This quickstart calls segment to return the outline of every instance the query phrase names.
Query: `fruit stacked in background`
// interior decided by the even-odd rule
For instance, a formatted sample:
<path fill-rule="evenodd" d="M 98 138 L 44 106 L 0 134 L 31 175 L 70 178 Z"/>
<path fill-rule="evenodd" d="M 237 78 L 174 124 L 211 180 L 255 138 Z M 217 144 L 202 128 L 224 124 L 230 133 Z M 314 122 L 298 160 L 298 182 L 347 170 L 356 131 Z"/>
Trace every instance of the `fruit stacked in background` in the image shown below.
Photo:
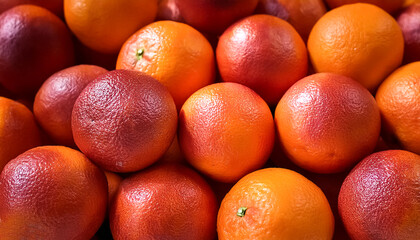
<path fill-rule="evenodd" d="M 417 0 L 292 0 L 138 0 L 48 0 L 3 0 L 0 6 L 0 167 L 0 235 L 0 239 L 203 239 L 281 239 L 419 239 L 420 203 L 419 191 L 420 65 L 418 54 L 420 10 Z"/>

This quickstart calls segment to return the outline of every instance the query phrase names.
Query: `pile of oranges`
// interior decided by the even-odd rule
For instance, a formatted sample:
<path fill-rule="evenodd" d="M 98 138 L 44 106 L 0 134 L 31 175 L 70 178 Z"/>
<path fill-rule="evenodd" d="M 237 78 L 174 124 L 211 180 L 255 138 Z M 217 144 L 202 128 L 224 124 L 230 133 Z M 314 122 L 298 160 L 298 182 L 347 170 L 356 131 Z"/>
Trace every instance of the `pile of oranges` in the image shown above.
<path fill-rule="evenodd" d="M 0 240 L 27 239 L 178 239 L 182 240 L 357 239 L 420 239 L 420 0 L 75 0 L 1 0 L 0 9 Z"/>

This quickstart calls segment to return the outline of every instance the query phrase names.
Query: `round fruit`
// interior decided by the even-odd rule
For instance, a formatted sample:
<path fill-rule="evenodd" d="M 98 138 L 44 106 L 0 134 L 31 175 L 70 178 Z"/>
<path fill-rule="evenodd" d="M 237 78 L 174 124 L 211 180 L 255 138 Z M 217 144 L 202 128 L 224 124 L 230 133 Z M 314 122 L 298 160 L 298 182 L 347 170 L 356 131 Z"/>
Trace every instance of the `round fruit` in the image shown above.
<path fill-rule="evenodd" d="M 420 62 L 414 62 L 398 69 L 389 76 L 380 86 L 376 95 L 376 100 L 382 116 L 385 133 L 386 137 L 393 137 L 407 150 L 420 154 L 420 85 Z"/>
<path fill-rule="evenodd" d="M 98 66 L 88 65 L 78 65 L 60 71 L 54 74 L 46 80 L 39 90 L 35 98 L 34 105 L 34 113 L 37 120 L 41 126 L 55 142 L 61 145 L 65 145 L 71 147 L 75 146 L 72 133 L 71 124 L 71 117 L 73 106 L 77 98 L 86 85 L 102 74 L 106 73 L 108 71 Z"/>
<path fill-rule="evenodd" d="M 275 113 L 275 119 L 280 142 L 288 157 L 297 165 L 309 171 L 320 173 L 332 173 L 346 170 L 372 152 L 378 140 L 380 132 L 380 113 L 374 98 L 363 86 L 351 79 L 340 75 L 328 73 L 321 73 L 306 77 L 295 84 L 287 91 L 277 106 Z"/>
<path fill-rule="evenodd" d="M 123 179 L 123 178 L 115 173 L 107 171 L 104 171 L 108 184 L 108 209 L 110 209 L 110 207 L 112 204 L 114 200 L 120 185 Z"/>
<path fill-rule="evenodd" d="M 334 218 L 331 209 L 327 200 L 321 189 L 303 176 L 291 170 L 280 168 L 267 168 L 250 173 L 237 182 L 227 194 L 222 202 L 218 213 L 217 222 L 217 226 L 218 236 L 220 240 L 251 239 L 255 240 L 282 239 L 332 239 L 334 228 Z"/>
<path fill-rule="evenodd" d="M 0 228 L 0 235 L 2 239 L 90 239 L 99 228 L 104 219 L 107 203 L 107 183 L 104 173 L 81 153 L 70 148 L 59 146 L 44 146 L 31 149 L 20 155 L 8 163 L 0 175 Z"/>
<path fill-rule="evenodd" d="M 258 0 L 228 0 L 230 1 L 222 0 L 175 0 L 180 12 L 186 23 L 203 32 L 214 34 L 220 34 L 227 28 L 236 21 L 244 17 L 251 15 L 255 9 L 258 3 Z"/>
<path fill-rule="evenodd" d="M 350 4 L 332 10 L 325 14 L 315 25 L 309 37 L 308 44 L 308 49 L 315 72 L 330 72 L 348 76 L 359 82 L 365 87 L 372 91 L 394 70 L 401 64 L 404 50 L 404 40 L 400 27 L 393 17 L 378 7 L 370 4 Z"/>
<path fill-rule="evenodd" d="M 106 170 L 117 172 L 128 172 L 137 171 L 154 163 L 162 156 L 170 145 L 175 135 L 177 126 L 177 112 L 172 97 L 165 87 L 153 78 L 140 72 L 127 70 L 115 70 L 102 75 L 87 85 L 75 102 L 72 114 L 72 130 L 75 142 L 80 149 L 87 157 Z"/>
<path fill-rule="evenodd" d="M 215 196 L 210 187 L 201 176 L 192 170 L 181 165 L 171 164 L 164 164 L 155 166 L 135 174 L 123 180 L 118 191 L 110 213 L 110 223 L 112 234 L 115 239 L 151 239 L 194 240 L 198 239 L 203 240 L 213 240 L 215 236 L 216 224 L 217 205 Z"/>
<path fill-rule="evenodd" d="M 406 0 L 325 0 L 328 5 L 332 8 L 335 8 L 346 4 L 359 3 L 366 3 L 373 4 L 381 8 L 390 13 L 392 13 L 400 9 L 403 5 L 405 1 Z"/>
<path fill-rule="evenodd" d="M 213 82 L 215 77 L 215 66 L 214 53 L 210 44 L 203 35 L 193 28 L 185 24 L 171 21 L 157 21 L 141 29 L 129 38 L 123 46 L 119 54 L 116 67 L 118 69 L 124 69 L 137 70 L 146 73 L 150 75 L 166 86 L 173 97 L 178 110 L 189 96 L 199 89 Z"/>
<path fill-rule="evenodd" d="M 9 10 L 0 15 L 0 83 L 7 89 L 16 94 L 22 94 L 30 95 L 35 94 L 44 81 L 51 75 L 56 72 L 73 64 L 74 58 L 73 45 L 70 34 L 65 25 L 57 16 L 45 9 L 34 5 L 20 5 Z"/>
<path fill-rule="evenodd" d="M 71 30 L 83 44 L 97 51 L 107 53 L 114 53 L 118 52 L 124 42 L 129 36 L 142 27 L 152 22 L 156 16 L 158 8 L 158 4 L 157 0 L 68 0 L 64 0 L 64 11 L 66 22 Z"/>
<path fill-rule="evenodd" d="M 18 5 L 29 4 L 35 5 L 46 8 L 47 9 L 55 14 L 60 17 L 64 16 L 63 15 L 63 0 L 3 0 L 1 1 L 0 2 L 0 13 L 1 13 L 9 9 Z"/>
<path fill-rule="evenodd" d="M 339 211 L 348 232 L 352 239 L 420 239 L 420 219 L 419 215 L 420 205 L 420 193 L 419 189 L 420 183 L 420 156 L 413 153 L 401 150 L 387 150 L 389 151 L 377 152 L 367 157 L 356 166 L 346 178 L 341 188 L 338 200 Z"/>
<path fill-rule="evenodd" d="M 397 18 L 398 23 L 401 28 L 404 38 L 405 45 L 404 46 L 404 61 L 409 62 L 420 61 L 420 3 L 412 5 L 404 10 Z"/>
<path fill-rule="evenodd" d="M 253 15 L 237 22 L 226 30 L 220 38 L 217 47 L 216 53 L 219 70 L 223 81 L 230 82 L 237 82 L 249 87 L 258 93 L 268 104 L 273 105 L 277 104 L 281 97 L 292 84 L 307 75 L 308 63 L 307 52 L 305 44 L 299 35 L 289 23 L 277 17 L 266 15 Z"/>
<path fill-rule="evenodd" d="M 188 162 L 194 167 L 209 177 L 222 182 L 234 182 L 248 173 L 262 167 L 270 155 L 274 142 L 275 135 L 273 118 L 268 106 L 261 97 L 249 88 L 236 83 L 217 83 L 203 88 L 193 94 L 185 103 L 180 111 L 178 135 L 181 149 Z"/>
<path fill-rule="evenodd" d="M 40 133 L 36 124 L 34 116 L 30 110 L 22 104 L 7 98 L 0 97 L 0 171 L 1 172 L 4 166 L 12 159 L 16 157 L 20 154 L 31 148 L 41 145 L 41 140 Z"/>
<path fill-rule="evenodd" d="M 320 0 L 260 0 L 256 10 L 258 13 L 271 15 L 276 16 L 288 21 L 296 30 L 300 35 L 305 42 L 306 42 L 314 24 L 326 13 L 326 8 L 324 2 Z"/>

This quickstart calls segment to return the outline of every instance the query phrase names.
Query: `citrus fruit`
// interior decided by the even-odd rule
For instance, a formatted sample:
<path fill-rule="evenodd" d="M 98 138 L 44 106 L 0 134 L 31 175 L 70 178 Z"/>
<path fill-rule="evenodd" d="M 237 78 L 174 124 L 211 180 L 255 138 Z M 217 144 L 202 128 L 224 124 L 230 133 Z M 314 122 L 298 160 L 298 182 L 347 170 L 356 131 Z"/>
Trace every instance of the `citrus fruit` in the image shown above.
<path fill-rule="evenodd" d="M 7 164 L 0 175 L 0 225 L 0 235 L 2 239 L 90 239 L 99 228 L 105 216 L 107 201 L 107 183 L 104 173 L 81 153 L 75 150 L 61 146 L 44 146 L 31 149 L 18 156 Z"/>
<path fill-rule="evenodd" d="M 217 211 L 216 198 L 210 187 L 201 176 L 192 170 L 181 165 L 173 164 L 165 164 L 155 166 L 134 174 L 123 180 L 118 191 L 110 213 L 110 223 L 112 234 L 115 239 L 149 239 L 194 240 L 198 239 L 203 240 L 213 240 L 216 234 L 216 217 Z"/>
<path fill-rule="evenodd" d="M 237 83 L 217 83 L 205 87 L 194 93 L 185 103 L 180 111 L 178 133 L 180 147 L 187 161 L 198 170 L 213 179 L 222 182 L 234 182 L 248 173 L 262 167 L 267 160 L 273 147 L 275 131 L 273 118 L 268 106 L 260 96 L 250 89 Z"/>
<path fill-rule="evenodd" d="M 228 0 L 230 1 L 222 0 L 175 0 L 182 16 L 187 23 L 200 31 L 212 34 L 220 34 L 228 27 L 236 21 L 244 17 L 251 15 L 255 9 L 258 3 L 258 0 Z"/>
<path fill-rule="evenodd" d="M 390 13 L 392 13 L 400 9 L 403 5 L 405 1 L 406 0 L 325 0 L 328 5 L 332 8 L 335 8 L 346 4 L 361 3 L 366 3 L 375 5 L 381 8 Z"/>
<path fill-rule="evenodd" d="M 152 77 L 137 71 L 123 70 L 115 70 L 100 76 L 88 84 L 85 89 L 81 92 L 74 105 L 71 119 L 73 137 L 77 146 L 87 157 L 106 170 L 116 172 L 130 172 L 137 171 L 154 163 L 162 156 L 170 145 L 175 135 L 177 126 L 177 112 L 172 97 L 165 87 Z"/>
<path fill-rule="evenodd" d="M 108 209 L 110 209 L 110 207 L 115 198 L 116 195 L 120 185 L 123 179 L 122 177 L 115 173 L 107 171 L 104 171 L 107 180 L 108 186 Z"/>
<path fill-rule="evenodd" d="M 32 5 L 20 5 L 8 10 L 0 15 L 0 83 L 7 89 L 16 94 L 29 95 L 34 95 L 43 82 L 52 74 L 64 68 L 71 66 L 74 61 L 73 45 L 70 34 L 62 20 L 44 8 Z"/>
<path fill-rule="evenodd" d="M 420 154 L 420 85 L 420 62 L 415 62 L 401 67 L 391 74 L 380 86 L 376 95 L 376 100 L 382 116 L 385 136 L 395 138 L 401 144 L 404 149 Z"/>
<path fill-rule="evenodd" d="M 116 69 L 124 69 L 137 70 L 146 73 L 150 75 L 166 86 L 173 97 L 178 110 L 189 96 L 197 90 L 213 82 L 215 75 L 215 67 L 214 52 L 210 44 L 203 35 L 193 28 L 185 24 L 172 21 L 157 21 L 141 29 L 131 36 L 124 44 L 118 56 Z"/>
<path fill-rule="evenodd" d="M 0 172 L 7 163 L 12 159 L 16 157 L 20 154 L 31 148 L 41 145 L 41 140 L 40 133 L 36 124 L 34 116 L 30 110 L 22 104 L 8 98 L 0 97 L 0 168 Z"/>
<path fill-rule="evenodd" d="M 160 158 L 159 162 L 182 163 L 180 164 L 186 163 L 185 159 L 180 148 L 179 142 L 177 136 L 175 136 L 170 146 L 163 156 Z"/>
<path fill-rule="evenodd" d="M 158 8 L 157 0 L 121 0 L 117 1 L 111 0 L 64 0 L 64 13 L 67 24 L 71 30 L 83 44 L 97 51 L 107 53 L 117 53 L 126 39 L 137 30 L 153 21 L 156 16 Z"/>
<path fill-rule="evenodd" d="M 408 62 L 420 61 L 420 2 L 409 6 L 408 8 L 404 9 L 397 19 L 399 25 L 402 31 L 404 38 L 405 45 L 404 46 L 404 62 L 410 63 Z"/>
<path fill-rule="evenodd" d="M 374 98 L 362 85 L 347 77 L 330 73 L 319 73 L 307 77 L 299 81 L 288 90 L 278 104 L 275 113 L 275 118 L 279 139 L 286 154 L 295 164 L 309 171 L 320 173 L 333 173 L 346 170 L 372 152 L 378 140 L 380 132 L 380 113 Z"/>
<path fill-rule="evenodd" d="M 307 41 L 310 32 L 315 23 L 326 13 L 326 8 L 324 2 L 321 0 L 292 0 L 294 1 L 286 0 L 260 0 L 256 12 L 258 13 L 271 15 L 276 16 L 288 21 L 296 30 L 300 35 L 305 42 Z"/>
<path fill-rule="evenodd" d="M 334 218 L 327 200 L 321 189 L 303 176 L 291 170 L 280 168 L 266 168 L 250 173 L 238 181 L 227 194 L 222 202 L 218 213 L 217 222 L 217 226 L 218 236 L 220 240 L 248 239 L 252 240 L 287 239 L 331 239 L 334 231 Z"/>
<path fill-rule="evenodd" d="M 386 151 L 378 152 L 368 156 L 357 165 L 346 178 L 342 186 L 339 194 L 338 203 L 339 211 L 348 232 L 352 239 L 419 239 L 420 235 L 420 219 L 419 215 L 420 207 L 420 194 L 419 190 L 420 182 L 420 156 L 413 153 L 401 150 L 390 150 Z"/>
<path fill-rule="evenodd" d="M 227 29 L 221 36 L 218 43 L 216 51 L 217 62 L 222 80 L 228 82 L 237 82 L 249 87 L 258 93 L 269 105 L 273 105 L 277 104 L 284 92 L 294 83 L 305 76 L 308 70 L 308 63 L 307 52 L 305 44 L 299 35 L 289 23 L 277 17 L 266 15 L 253 15 L 237 22 Z"/>
<path fill-rule="evenodd" d="M 348 76 L 359 82 L 365 87 L 372 91 L 374 91 L 381 81 L 401 64 L 404 50 L 404 41 L 402 33 L 396 20 L 390 15 L 378 7 L 370 4 L 364 4 L 363 3 L 346 5 L 332 10 L 327 13 L 316 23 L 311 32 L 308 41 L 308 49 L 311 61 L 316 72 L 330 72 Z"/>
<path fill-rule="evenodd" d="M 47 9 L 58 16 L 61 17 L 63 16 L 63 0 L 4 0 L 0 1 L 0 13 L 1 13 L 9 9 L 18 5 L 29 4 L 35 5 L 46 8 Z"/>
<path fill-rule="evenodd" d="M 73 138 L 71 126 L 71 117 L 73 106 L 77 98 L 86 85 L 102 74 L 106 73 L 108 71 L 98 66 L 90 65 L 78 65 L 60 71 L 54 74 L 45 81 L 36 95 L 34 103 L 34 113 L 37 120 L 41 126 L 56 143 L 74 148 L 75 144 Z"/>

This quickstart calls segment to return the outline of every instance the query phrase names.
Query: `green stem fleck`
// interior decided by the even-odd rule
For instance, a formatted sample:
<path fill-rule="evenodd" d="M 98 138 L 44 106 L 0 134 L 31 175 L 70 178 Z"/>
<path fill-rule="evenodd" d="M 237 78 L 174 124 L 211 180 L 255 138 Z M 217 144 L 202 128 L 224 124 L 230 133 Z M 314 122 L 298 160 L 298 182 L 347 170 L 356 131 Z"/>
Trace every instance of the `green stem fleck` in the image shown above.
<path fill-rule="evenodd" d="M 137 60 L 141 60 L 143 58 L 144 52 L 145 51 L 144 48 L 141 48 L 137 50 L 136 54 Z"/>
<path fill-rule="evenodd" d="M 240 207 L 238 210 L 236 215 L 240 217 L 244 217 L 247 209 L 247 207 Z"/>

